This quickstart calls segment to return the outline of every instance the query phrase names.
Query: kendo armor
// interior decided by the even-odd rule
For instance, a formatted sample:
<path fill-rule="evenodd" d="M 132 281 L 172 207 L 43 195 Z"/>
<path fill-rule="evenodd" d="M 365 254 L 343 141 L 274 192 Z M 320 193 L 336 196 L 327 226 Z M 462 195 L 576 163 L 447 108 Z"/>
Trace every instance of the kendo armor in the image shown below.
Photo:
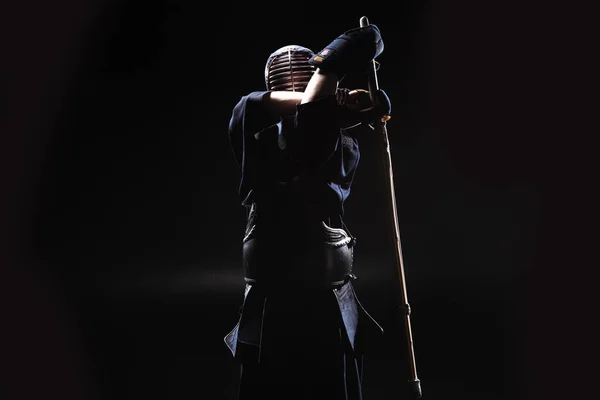
<path fill-rule="evenodd" d="M 309 64 L 308 60 L 314 55 L 313 51 L 305 47 L 297 45 L 288 45 L 280 48 L 272 53 L 267 60 L 265 68 L 265 82 L 267 90 L 280 91 L 304 92 L 305 89 L 316 68 L 315 66 Z"/>

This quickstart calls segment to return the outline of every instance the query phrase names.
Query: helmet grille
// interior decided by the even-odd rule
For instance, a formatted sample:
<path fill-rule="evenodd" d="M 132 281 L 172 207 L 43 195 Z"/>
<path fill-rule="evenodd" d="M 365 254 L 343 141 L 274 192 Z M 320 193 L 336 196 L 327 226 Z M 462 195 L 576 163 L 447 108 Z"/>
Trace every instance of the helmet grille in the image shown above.
<path fill-rule="evenodd" d="M 313 74 L 315 67 L 309 64 L 308 61 L 313 54 L 306 51 L 297 51 L 292 48 L 273 57 L 267 66 L 266 83 L 268 90 L 281 91 L 286 91 L 303 92 Z"/>

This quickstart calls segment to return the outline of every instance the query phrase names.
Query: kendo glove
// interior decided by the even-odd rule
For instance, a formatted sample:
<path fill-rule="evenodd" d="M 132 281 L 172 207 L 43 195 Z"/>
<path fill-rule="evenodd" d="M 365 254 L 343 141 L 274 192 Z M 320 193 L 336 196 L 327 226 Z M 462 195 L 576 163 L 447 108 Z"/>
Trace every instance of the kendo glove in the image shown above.
<path fill-rule="evenodd" d="M 362 123 L 370 124 L 378 120 L 386 121 L 390 119 L 391 109 L 391 102 L 387 94 L 383 90 L 379 89 L 375 92 L 375 103 L 372 102 L 369 92 L 363 89 L 358 89 L 351 91 L 347 89 L 339 89 L 336 95 L 339 107 L 339 115 L 340 125 L 345 129 L 356 126 Z"/>
<path fill-rule="evenodd" d="M 384 45 L 379 28 L 376 25 L 372 24 L 365 27 L 355 28 L 347 31 L 339 36 L 323 49 L 311 57 L 308 62 L 312 65 L 319 68 L 324 72 L 332 72 L 338 75 L 340 80 L 348 73 L 359 72 L 363 72 L 367 70 L 368 64 L 382 53 L 384 49 Z"/>

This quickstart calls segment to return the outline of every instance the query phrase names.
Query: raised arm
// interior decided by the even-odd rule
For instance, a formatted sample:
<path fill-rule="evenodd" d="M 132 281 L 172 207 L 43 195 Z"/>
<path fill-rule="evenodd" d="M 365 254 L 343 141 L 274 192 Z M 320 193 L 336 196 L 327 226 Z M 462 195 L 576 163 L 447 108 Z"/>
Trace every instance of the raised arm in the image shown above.
<path fill-rule="evenodd" d="M 279 117 L 291 116 L 295 113 L 297 104 L 301 103 L 303 93 L 299 92 L 283 91 L 269 91 L 263 98 L 265 109 L 274 116 Z"/>

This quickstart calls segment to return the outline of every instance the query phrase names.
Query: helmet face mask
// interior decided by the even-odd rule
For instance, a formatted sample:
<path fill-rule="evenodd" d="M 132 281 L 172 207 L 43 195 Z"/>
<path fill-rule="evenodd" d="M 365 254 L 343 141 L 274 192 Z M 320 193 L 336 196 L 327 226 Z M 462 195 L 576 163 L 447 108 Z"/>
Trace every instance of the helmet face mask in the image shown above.
<path fill-rule="evenodd" d="M 307 62 L 314 54 L 311 50 L 305 47 L 296 45 L 288 45 L 280 48 L 271 54 L 267 60 L 265 67 L 265 83 L 267 90 L 278 91 L 285 91 L 304 92 L 304 91 L 316 68 Z"/>

